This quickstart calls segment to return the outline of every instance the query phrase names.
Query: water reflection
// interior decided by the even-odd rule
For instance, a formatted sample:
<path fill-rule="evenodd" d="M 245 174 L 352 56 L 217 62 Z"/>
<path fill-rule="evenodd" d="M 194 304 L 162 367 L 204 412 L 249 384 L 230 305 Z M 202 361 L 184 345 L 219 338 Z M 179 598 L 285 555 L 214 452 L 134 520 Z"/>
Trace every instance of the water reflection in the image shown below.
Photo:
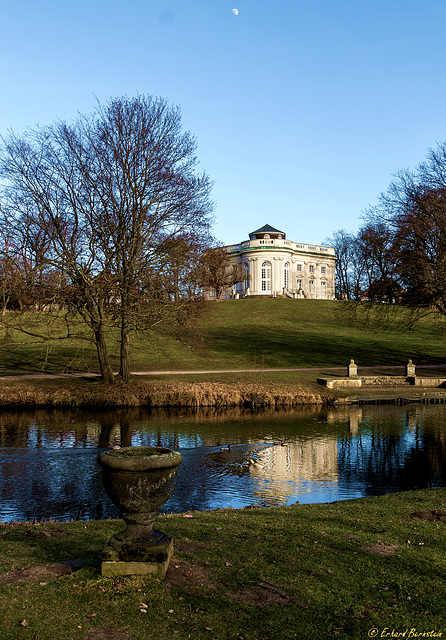
<path fill-rule="evenodd" d="M 321 410 L 311 407 L 277 412 L 270 410 L 255 413 L 238 409 L 222 412 L 211 409 L 197 412 L 173 411 L 148 412 L 141 410 L 85 413 L 65 411 L 5 411 L 0 414 L 0 517 L 3 521 L 50 518 L 62 519 L 115 517 L 118 513 L 103 492 L 99 469 L 96 464 L 97 451 L 118 444 L 123 446 L 154 445 L 172 447 L 181 451 L 184 461 L 179 470 L 177 488 L 164 510 L 178 512 L 191 509 L 238 508 L 252 504 L 270 506 L 298 502 L 322 502 L 444 484 L 446 472 L 446 407 L 442 405 L 411 405 L 405 407 L 364 405 Z"/>
<path fill-rule="evenodd" d="M 340 482 L 347 486 L 353 484 L 361 488 L 362 495 L 379 495 L 389 490 L 397 491 L 434 486 L 444 486 L 446 479 L 446 450 L 445 407 L 441 405 L 428 406 L 422 405 L 411 405 L 401 412 L 400 421 L 393 429 L 389 429 L 389 422 L 384 411 L 367 412 L 361 422 L 361 428 L 354 439 L 343 439 L 339 444 L 339 454 L 346 461 L 340 468 Z"/>

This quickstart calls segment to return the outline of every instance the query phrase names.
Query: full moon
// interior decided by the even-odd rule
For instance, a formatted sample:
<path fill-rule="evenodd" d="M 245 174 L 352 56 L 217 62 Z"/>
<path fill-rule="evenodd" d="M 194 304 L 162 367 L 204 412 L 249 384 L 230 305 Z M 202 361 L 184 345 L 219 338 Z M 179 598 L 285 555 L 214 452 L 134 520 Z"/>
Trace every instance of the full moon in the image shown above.
<path fill-rule="evenodd" d="M 237 8 L 233 8 L 232 10 L 233 14 L 237 16 L 239 13 L 239 12 Z"/>

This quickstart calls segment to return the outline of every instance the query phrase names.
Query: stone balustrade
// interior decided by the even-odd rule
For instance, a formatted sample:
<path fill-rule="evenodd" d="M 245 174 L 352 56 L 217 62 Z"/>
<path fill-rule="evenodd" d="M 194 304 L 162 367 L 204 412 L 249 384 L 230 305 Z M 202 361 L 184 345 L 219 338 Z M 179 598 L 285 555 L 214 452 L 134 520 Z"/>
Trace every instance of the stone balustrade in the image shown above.
<path fill-rule="evenodd" d="M 446 378 L 441 378 L 437 377 L 433 378 L 419 377 L 416 374 L 416 368 L 411 359 L 409 359 L 406 368 L 406 375 L 358 375 L 358 366 L 352 358 L 347 368 L 347 376 L 338 378 L 318 378 L 317 383 L 332 389 L 357 388 L 361 387 L 382 388 L 412 386 L 436 388 L 441 387 L 446 387 Z"/>

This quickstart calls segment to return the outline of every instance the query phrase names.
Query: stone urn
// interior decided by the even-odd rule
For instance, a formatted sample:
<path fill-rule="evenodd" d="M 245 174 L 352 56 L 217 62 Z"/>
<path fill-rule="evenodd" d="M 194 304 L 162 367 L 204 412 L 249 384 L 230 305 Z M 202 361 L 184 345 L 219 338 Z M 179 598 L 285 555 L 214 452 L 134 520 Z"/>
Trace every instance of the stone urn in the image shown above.
<path fill-rule="evenodd" d="M 102 554 L 102 576 L 155 574 L 164 579 L 173 550 L 172 538 L 153 528 L 153 523 L 158 514 L 158 510 L 171 497 L 175 483 L 177 470 L 182 461 L 181 454 L 170 449 L 159 447 L 127 447 L 110 450 L 99 455 L 98 462 L 102 469 L 102 475 L 105 491 L 115 505 L 121 510 L 127 528 L 112 537 Z"/>

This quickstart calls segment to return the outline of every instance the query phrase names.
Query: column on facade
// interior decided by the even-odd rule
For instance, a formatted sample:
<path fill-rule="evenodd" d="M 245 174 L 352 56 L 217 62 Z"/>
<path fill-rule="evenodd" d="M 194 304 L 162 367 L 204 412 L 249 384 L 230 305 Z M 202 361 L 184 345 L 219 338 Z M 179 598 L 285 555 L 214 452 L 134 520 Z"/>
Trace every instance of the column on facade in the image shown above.
<path fill-rule="evenodd" d="M 260 283 L 259 271 L 258 262 L 258 258 L 248 258 L 249 269 L 250 279 L 249 285 L 250 289 L 250 294 L 255 295 L 259 293 Z"/>
<path fill-rule="evenodd" d="M 330 275 L 329 267 L 325 261 L 317 262 L 317 276 L 316 286 L 317 284 L 316 293 L 316 297 L 323 299 L 329 299 L 329 293 L 328 291 L 329 287 L 329 279 Z M 326 267 L 325 268 L 325 274 L 322 273 L 322 268 Z M 323 288 L 323 284 L 325 281 L 325 288 Z"/>
<path fill-rule="evenodd" d="M 317 262 L 318 278 L 318 295 L 317 297 L 321 298 L 326 299 L 327 295 L 327 267 L 325 262 Z M 322 268 L 325 267 L 325 274 L 322 274 Z M 325 282 L 325 290 L 323 287 L 323 282 Z"/>
<path fill-rule="evenodd" d="M 283 257 L 273 257 L 272 282 L 272 291 L 281 294 L 283 293 L 282 288 L 283 290 L 283 277 L 284 261 Z"/>
<path fill-rule="evenodd" d="M 297 291 L 297 278 L 301 279 L 301 272 L 298 273 L 296 269 L 296 264 L 300 263 L 299 261 L 293 258 L 291 259 L 290 260 L 290 274 L 289 276 L 290 278 L 289 288 L 295 295 Z"/>
<path fill-rule="evenodd" d="M 309 285 L 308 262 L 305 258 L 303 261 L 302 272 L 302 288 L 303 296 L 307 298 L 309 291 Z"/>

